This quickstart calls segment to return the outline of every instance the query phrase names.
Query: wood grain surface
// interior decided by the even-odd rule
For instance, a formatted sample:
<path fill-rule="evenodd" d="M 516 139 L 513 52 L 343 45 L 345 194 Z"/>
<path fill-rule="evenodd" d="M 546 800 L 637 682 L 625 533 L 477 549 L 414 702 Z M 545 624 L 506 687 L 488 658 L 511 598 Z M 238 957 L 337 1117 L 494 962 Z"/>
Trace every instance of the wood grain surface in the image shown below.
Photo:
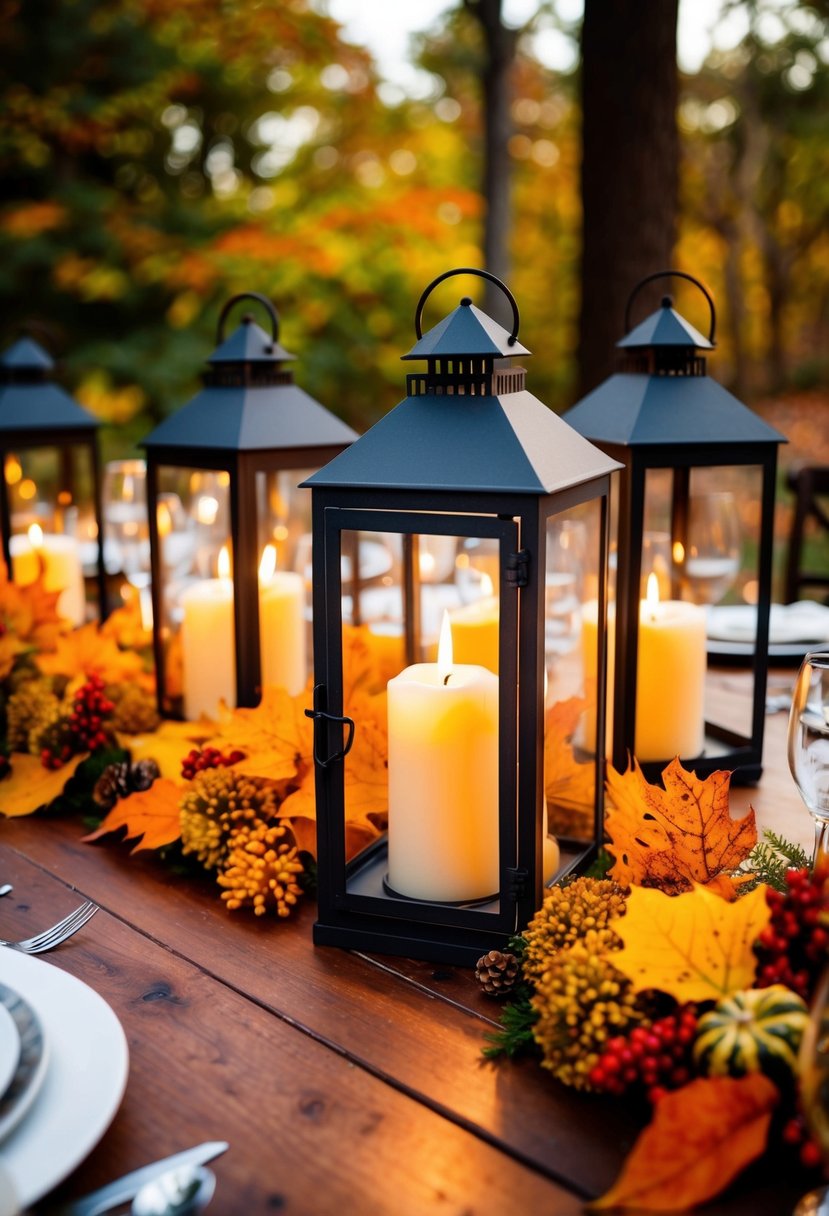
<path fill-rule="evenodd" d="M 125 1028 L 132 1056 L 125 1100 L 108 1133 L 82 1166 L 49 1198 L 75 1196 L 127 1170 L 205 1139 L 228 1139 L 232 1148 L 214 1165 L 220 1185 L 209 1211 L 238 1215 L 279 1212 L 321 1216 L 432 1212 L 490 1216 L 527 1210 L 554 1216 L 582 1211 L 582 1200 L 608 1188 L 639 1129 L 641 1116 L 620 1103 L 564 1089 L 531 1061 L 493 1065 L 481 1060 L 483 1038 L 499 1008 L 481 993 L 470 971 L 312 946 L 313 904 L 285 923 L 227 913 L 209 879 L 175 879 L 151 854 L 131 856 L 123 844 L 83 844 L 78 822 L 38 816 L 0 822 L 0 880 L 14 883 L 14 893 L 0 901 L 0 933 L 6 937 L 27 936 L 67 913 L 84 895 L 102 907 L 89 926 L 47 959 L 92 986 L 112 1006 Z M 766 770 L 758 788 L 733 792 L 734 814 L 754 805 L 760 822 L 809 845 L 811 826 L 785 768 L 785 714 L 767 719 Z M 791 1211 L 804 1181 L 767 1159 L 705 1211 L 726 1216 L 780 1216 Z"/>

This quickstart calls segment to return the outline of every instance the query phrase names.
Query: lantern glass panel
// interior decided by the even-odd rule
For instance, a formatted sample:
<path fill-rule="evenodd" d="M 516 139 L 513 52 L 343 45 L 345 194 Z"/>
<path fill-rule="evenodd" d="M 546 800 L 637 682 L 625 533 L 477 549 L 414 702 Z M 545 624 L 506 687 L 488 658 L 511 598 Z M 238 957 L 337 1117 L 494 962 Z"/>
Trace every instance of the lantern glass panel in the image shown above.
<path fill-rule="evenodd" d="M 270 471 L 257 471 L 256 476 L 257 531 L 258 551 L 261 556 L 267 544 L 275 547 L 276 570 L 296 572 L 304 577 L 310 593 L 311 533 L 311 491 L 299 484 L 312 475 L 315 469 L 281 469 Z"/>
<path fill-rule="evenodd" d="M 599 581 L 601 566 L 601 506 L 597 499 L 546 519 L 545 622 L 545 750 L 544 781 L 549 833 L 557 839 L 564 856 L 569 840 L 582 851 L 584 844 L 592 842 L 595 834 L 597 695 L 600 631 L 598 627 Z"/>
<path fill-rule="evenodd" d="M 91 452 L 84 444 L 28 448 L 7 456 L 4 471 L 9 497 L 11 521 L 10 549 L 14 581 L 23 587 L 37 579 L 41 566 L 38 555 L 42 558 L 45 584 L 48 590 L 61 592 L 57 611 L 74 625 L 82 625 L 87 619 L 86 579 L 96 577 L 98 567 L 98 531 L 95 509 Z"/>
<path fill-rule="evenodd" d="M 162 466 L 158 470 L 158 492 L 156 511 L 159 540 L 161 596 L 160 635 L 164 652 L 164 710 L 195 720 L 203 713 L 213 717 L 221 699 L 234 706 L 236 697 L 232 567 L 230 560 L 230 474 L 224 471 Z"/>
<path fill-rule="evenodd" d="M 361 842 L 359 824 L 367 814 L 379 821 L 389 812 L 388 856 L 379 868 L 364 864 L 351 867 L 347 892 L 399 903 L 399 916 L 410 915 L 411 900 L 462 909 L 467 906 L 499 913 L 502 870 L 499 767 L 499 744 L 503 712 L 498 675 L 500 632 L 499 596 L 501 562 L 498 537 L 346 528 L 338 532 L 342 633 L 342 712 L 355 721 L 355 742 L 344 761 L 344 862 Z M 451 660 L 439 641 L 445 613 L 452 641 Z M 482 529 L 503 530 L 506 523 L 478 517 Z M 464 558 L 487 551 L 479 567 Z M 505 710 L 514 723 L 516 705 Z"/>

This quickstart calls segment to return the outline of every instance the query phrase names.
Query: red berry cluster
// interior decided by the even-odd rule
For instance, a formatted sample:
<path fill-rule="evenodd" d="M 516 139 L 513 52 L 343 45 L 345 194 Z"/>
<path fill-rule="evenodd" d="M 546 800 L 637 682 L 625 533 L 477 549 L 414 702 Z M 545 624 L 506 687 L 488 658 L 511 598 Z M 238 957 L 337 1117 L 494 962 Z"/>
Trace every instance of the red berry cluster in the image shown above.
<path fill-rule="evenodd" d="M 691 1049 L 697 1032 L 697 1013 L 695 1005 L 687 1004 L 677 1008 L 675 1012 L 658 1019 L 648 1028 L 636 1027 L 626 1036 L 617 1036 L 608 1041 L 604 1051 L 588 1075 L 594 1089 L 619 1096 L 635 1086 L 643 1087 L 650 1102 L 655 1103 L 668 1091 L 682 1086 L 692 1079 Z"/>
<path fill-rule="evenodd" d="M 245 753 L 235 750 L 227 754 L 214 747 L 207 747 L 201 750 L 193 748 L 182 761 L 182 776 L 187 780 L 192 780 L 198 773 L 208 769 L 230 766 L 245 758 Z"/>
<path fill-rule="evenodd" d="M 60 768 L 70 760 L 75 753 L 72 747 L 68 744 L 64 743 L 57 751 L 50 747 L 45 747 L 41 750 L 40 757 L 42 766 L 48 770 L 56 770 Z"/>
<path fill-rule="evenodd" d="M 798 1113 L 786 1121 L 782 1130 L 782 1138 L 786 1144 L 798 1150 L 798 1155 L 802 1165 L 810 1169 L 819 1167 L 822 1162 L 822 1155 L 820 1147 L 807 1128 L 802 1113 Z"/>
<path fill-rule="evenodd" d="M 787 892 L 783 893 L 769 887 L 766 892 L 766 899 L 771 911 L 771 920 L 754 944 L 759 963 L 755 986 L 759 988 L 781 983 L 808 1000 L 826 959 L 829 931 L 826 926 L 826 899 L 823 893 L 825 875 L 812 873 L 808 868 L 789 870 L 786 875 Z"/>
<path fill-rule="evenodd" d="M 92 751 L 106 746 L 108 741 L 107 734 L 104 728 L 105 721 L 114 711 L 114 704 L 103 695 L 104 681 L 96 675 L 90 675 L 82 687 L 74 694 L 72 711 L 69 718 L 70 727 L 78 742 L 80 749 Z"/>

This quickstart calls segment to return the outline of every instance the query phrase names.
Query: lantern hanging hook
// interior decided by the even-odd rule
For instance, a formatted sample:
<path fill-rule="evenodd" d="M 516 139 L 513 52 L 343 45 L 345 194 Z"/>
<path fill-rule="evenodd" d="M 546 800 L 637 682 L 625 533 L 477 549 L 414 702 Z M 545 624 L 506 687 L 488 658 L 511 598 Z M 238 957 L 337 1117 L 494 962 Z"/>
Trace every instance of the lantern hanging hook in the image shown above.
<path fill-rule="evenodd" d="M 423 337 L 422 324 L 422 315 L 426 300 L 436 286 L 449 277 L 465 274 L 475 275 L 483 278 L 493 283 L 502 290 L 511 305 L 513 317 L 513 327 L 507 343 L 511 346 L 516 343 L 519 327 L 519 312 L 516 300 L 506 285 L 497 276 L 483 269 L 465 267 L 449 270 L 440 275 L 429 284 L 422 294 L 418 303 L 415 316 L 415 329 L 418 340 Z"/>
<path fill-rule="evenodd" d="M 688 273 L 672 269 L 655 272 L 641 279 L 631 292 L 626 305 L 624 322 L 625 334 L 629 333 L 631 329 L 630 313 L 633 302 L 640 290 L 649 283 L 655 280 L 666 277 L 676 277 L 684 279 L 697 286 L 704 296 L 709 306 L 710 314 L 710 327 L 708 339 L 711 345 L 715 345 L 716 312 L 712 296 L 700 280 Z"/>
<path fill-rule="evenodd" d="M 254 292 L 243 292 L 234 296 L 224 305 L 217 324 L 217 345 L 221 345 L 224 340 L 224 328 L 227 317 L 231 309 L 241 300 L 250 299 L 260 304 L 268 313 L 271 323 L 272 343 L 275 347 L 278 343 L 279 327 L 279 318 L 276 309 L 271 300 L 262 294 Z"/>

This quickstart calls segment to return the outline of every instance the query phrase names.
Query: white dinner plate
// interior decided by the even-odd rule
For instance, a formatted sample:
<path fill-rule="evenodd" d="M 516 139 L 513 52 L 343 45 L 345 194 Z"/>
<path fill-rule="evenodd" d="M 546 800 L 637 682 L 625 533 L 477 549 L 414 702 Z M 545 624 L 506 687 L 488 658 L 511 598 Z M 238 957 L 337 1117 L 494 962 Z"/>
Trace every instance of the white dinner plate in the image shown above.
<path fill-rule="evenodd" d="M 11 1015 L 2 1003 L 0 1006 L 0 1098 L 4 1094 L 16 1071 L 21 1049 L 20 1038 L 16 1025 Z"/>
<path fill-rule="evenodd" d="M 128 1047 L 119 1020 L 104 1000 L 88 986 L 44 960 L 0 948 L 0 980 L 16 990 L 34 1009 L 42 1022 L 51 1053 L 45 1080 L 27 1116 L 0 1147 L 0 1162 L 11 1179 L 22 1207 L 37 1202 L 64 1178 L 86 1157 L 107 1129 L 123 1097 L 128 1071 Z"/>
<path fill-rule="evenodd" d="M 803 601 L 787 605 L 773 604 L 770 609 L 769 628 L 769 646 L 792 646 L 809 643 L 819 644 L 829 640 L 829 607 L 810 601 Z M 707 614 L 707 633 L 709 640 L 747 644 L 753 644 L 756 631 L 756 608 L 747 605 L 709 607 Z"/>
<path fill-rule="evenodd" d="M 48 1047 L 41 1021 L 30 1004 L 14 989 L 0 982 L 0 1005 L 13 1019 L 19 1040 L 19 1049 L 17 1066 L 6 1090 L 0 1098 L 0 1143 L 10 1134 L 27 1113 L 44 1081 L 48 1062 Z"/>

